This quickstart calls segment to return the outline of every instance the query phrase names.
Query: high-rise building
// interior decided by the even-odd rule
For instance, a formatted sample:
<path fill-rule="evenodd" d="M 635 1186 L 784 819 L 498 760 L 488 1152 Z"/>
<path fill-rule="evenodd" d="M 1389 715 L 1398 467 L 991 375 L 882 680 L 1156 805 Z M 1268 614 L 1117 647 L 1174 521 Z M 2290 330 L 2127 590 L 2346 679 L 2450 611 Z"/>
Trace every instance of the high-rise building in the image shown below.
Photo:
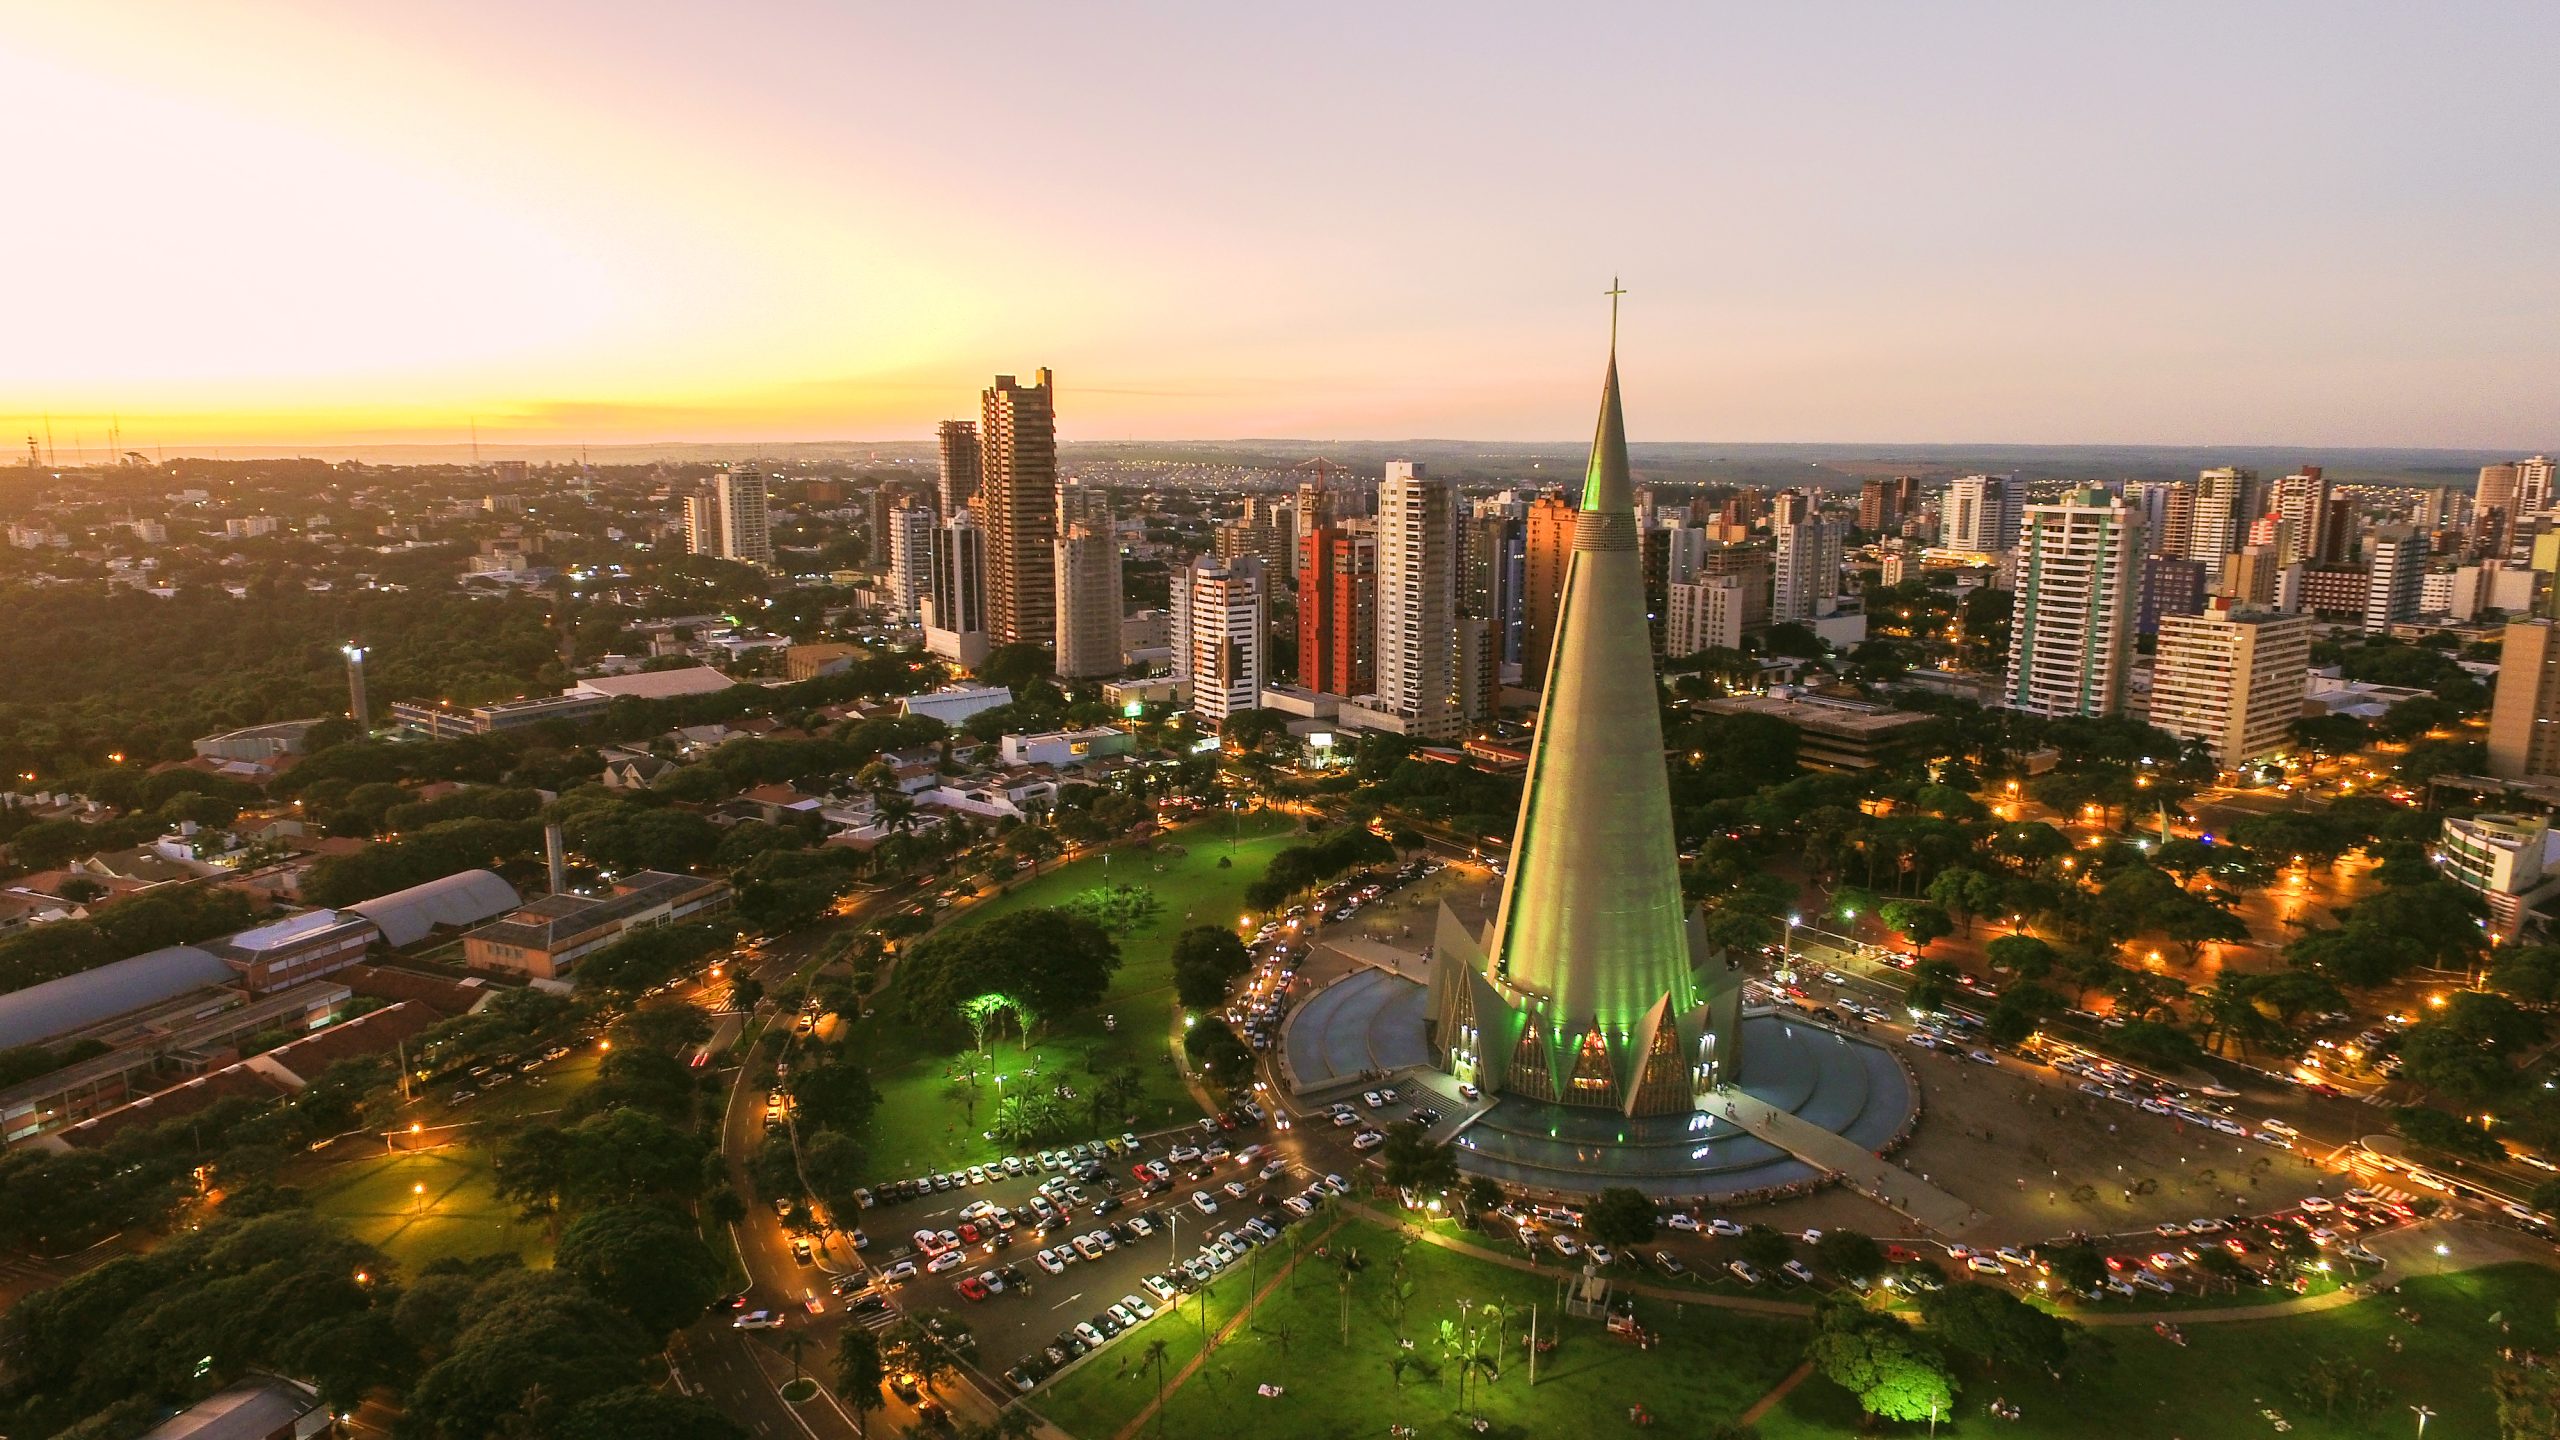
<path fill-rule="evenodd" d="M 934 530 L 929 594 L 921 616 L 927 630 L 928 648 L 935 653 L 973 666 L 988 650 L 985 611 L 986 559 L 984 537 L 972 511 L 964 507 Z"/>
<path fill-rule="evenodd" d="M 937 528 L 935 511 L 926 504 L 908 504 L 891 511 L 887 522 L 889 545 L 887 578 L 893 604 L 902 617 L 919 617 L 932 591 L 934 539 Z"/>
<path fill-rule="evenodd" d="M 2144 539 L 2139 512 L 2097 488 L 2072 492 L 2058 503 L 2028 506 L 2020 542 L 2006 696 L 2010 707 L 2046 715 L 2109 715 L 2122 710 L 2138 609 Z"/>
<path fill-rule="evenodd" d="M 1054 391 L 1051 372 L 1043 367 L 1030 387 L 1019 386 L 1012 375 L 1002 375 L 982 394 L 980 492 L 975 506 L 985 533 L 987 631 L 991 645 L 1052 643 L 1056 632 L 1054 567 L 1057 497 Z"/>
<path fill-rule="evenodd" d="M 1227 561 L 1204 555 L 1176 576 L 1170 591 L 1173 673 L 1191 681 L 1192 714 L 1212 726 L 1222 725 L 1228 717 L 1257 706 L 1264 686 L 1263 650 L 1265 617 L 1264 566 L 1250 555 Z"/>
<path fill-rule="evenodd" d="M 714 476 L 707 487 L 685 496 L 684 509 L 687 553 L 709 555 L 768 568 L 772 563 L 769 504 L 764 476 L 751 471 L 728 471 Z"/>
<path fill-rule="evenodd" d="M 1960 477 L 1951 482 L 1941 503 L 1942 543 L 1945 548 L 1987 554 L 2009 549 L 2019 540 L 2025 488 L 2017 478 L 1975 474 Z"/>
<path fill-rule="evenodd" d="M 2560 463 L 2547 455 L 2537 455 L 2514 463 L 2516 512 L 2518 516 L 2539 515 L 2560 503 Z"/>
<path fill-rule="evenodd" d="M 1444 917 L 1434 945 L 1428 1034 L 1435 1061 L 1461 1080 L 1529 1099 L 1635 1115 L 1692 1112 L 1739 1071 L 1741 973 L 1732 956 L 1714 949 L 1681 893 L 1658 699 L 1644 623 L 1638 539 L 1613 360 L 1568 564 L 1561 624 L 1534 735 L 1511 862 L 1490 927 L 1479 938 Z"/>
<path fill-rule="evenodd" d="M 1070 522 L 1055 546 L 1056 604 L 1057 621 L 1055 671 L 1062 678 L 1084 678 L 1117 675 L 1123 667 L 1122 634 L 1122 564 L 1119 544 L 1106 513 L 1097 519 L 1089 513 Z"/>
<path fill-rule="evenodd" d="M 1376 688 L 1376 666 L 1378 554 L 1375 535 L 1327 525 L 1307 533 L 1301 543 L 1298 598 L 1298 683 L 1308 688 L 1346 697 L 1372 694 Z"/>
<path fill-rule="evenodd" d="M 1457 621 L 1457 498 L 1450 484 L 1427 475 L 1419 462 L 1391 462 L 1380 487 L 1378 520 L 1377 691 L 1381 709 L 1402 718 L 1408 735 L 1434 739 L 1455 738 L 1465 726 L 1458 703 L 1452 639 Z"/>
<path fill-rule="evenodd" d="M 1517 627 L 1518 593 L 1516 560 L 1519 549 L 1517 526 L 1507 514 L 1478 510 L 1461 520 L 1459 607 L 1461 613 L 1487 619 L 1499 656 L 1509 655 L 1510 637 Z"/>
<path fill-rule="evenodd" d="M 1699 572 L 1699 579 L 1734 578 L 1741 588 L 1741 623 L 1746 634 L 1756 634 L 1770 625 L 1773 588 L 1773 566 L 1770 551 L 1755 545 L 1724 545 L 1711 550 L 1704 559 Z"/>
<path fill-rule="evenodd" d="M 2511 622 L 2505 629 L 2489 722 L 2487 767 L 2491 775 L 2506 778 L 2560 775 L 2560 624 L 2545 619 Z"/>
<path fill-rule="evenodd" d="M 2220 766 L 2228 771 L 2284 751 L 2290 744 L 2291 724 L 2301 716 L 2313 618 L 2248 608 L 2230 598 L 2217 598 L 2200 614 L 2163 617 L 2155 663 L 2149 722 L 2170 734 L 2210 744 Z"/>
<path fill-rule="evenodd" d="M 2249 606 L 2268 606 L 2275 604 L 2280 570 L 2276 547 L 2252 545 L 2224 558 L 2216 595 Z"/>
<path fill-rule="evenodd" d="M 2430 549 L 2427 537 L 2406 525 L 2387 525 L 2374 530 L 2369 547 L 2366 594 L 2362 627 L 2368 634 L 2387 631 L 2392 625 L 2415 617 L 2420 612 L 2420 601 Z"/>
<path fill-rule="evenodd" d="M 1839 598 L 1843 539 L 1838 522 L 1818 517 L 1776 528 L 1775 577 L 1771 616 L 1774 623 L 1804 623 L 1835 610 Z"/>
<path fill-rule="evenodd" d="M 1522 684 L 1534 690 L 1543 686 L 1554 637 L 1577 513 L 1574 502 L 1562 494 L 1541 495 L 1529 505 L 1524 531 L 1523 639 L 1521 648 Z"/>
<path fill-rule="evenodd" d="M 2279 566 L 2302 562 L 2324 562 L 2334 557 L 2319 552 L 2329 528 L 2330 486 L 2319 466 L 2306 466 L 2276 481 L 2271 512 L 2285 527 L 2278 555 Z"/>
<path fill-rule="evenodd" d="M 1915 509 L 1918 501 L 1918 482 L 1916 477 L 1906 475 L 1885 479 L 1866 480 L 1861 484 L 1857 528 L 1872 538 L 1894 534 Z"/>
<path fill-rule="evenodd" d="M 2153 554 L 2143 561 L 2143 590 L 2136 633 L 2143 635 L 2157 635 L 2162 620 L 2168 615 L 2192 615 L 2203 609 L 2208 587 L 2205 569 L 2200 563 L 2180 557 Z"/>
<path fill-rule="evenodd" d="M 2220 570 L 2223 557 L 2239 549 L 2246 538 L 2249 526 L 2264 508 L 2264 490 L 2256 472 L 2230 466 L 2202 471 L 2197 483 L 2194 513 L 2186 551 L 2189 558 L 2205 563 L 2214 573 Z"/>
<path fill-rule="evenodd" d="M 946 519 L 973 503 L 982 479 L 982 462 L 977 423 L 966 418 L 941 421 L 938 428 L 938 464 L 937 487 L 938 513 Z"/>
<path fill-rule="evenodd" d="M 1670 590 L 1664 652 L 1667 657 L 1680 658 L 1709 649 L 1740 650 L 1744 632 L 1743 584 L 1739 576 L 1723 575 L 1675 585 Z"/>

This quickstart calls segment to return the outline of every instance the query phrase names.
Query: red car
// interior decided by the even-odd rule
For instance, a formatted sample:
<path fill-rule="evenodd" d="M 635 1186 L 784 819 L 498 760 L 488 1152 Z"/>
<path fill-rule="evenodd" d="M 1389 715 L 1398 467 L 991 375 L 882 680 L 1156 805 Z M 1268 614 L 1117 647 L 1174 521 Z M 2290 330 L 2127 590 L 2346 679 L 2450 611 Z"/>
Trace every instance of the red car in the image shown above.
<path fill-rule="evenodd" d="M 956 1288 L 964 1298 L 973 1302 L 985 1300 L 990 1293 L 988 1287 L 977 1276 L 970 1276 L 957 1283 Z"/>

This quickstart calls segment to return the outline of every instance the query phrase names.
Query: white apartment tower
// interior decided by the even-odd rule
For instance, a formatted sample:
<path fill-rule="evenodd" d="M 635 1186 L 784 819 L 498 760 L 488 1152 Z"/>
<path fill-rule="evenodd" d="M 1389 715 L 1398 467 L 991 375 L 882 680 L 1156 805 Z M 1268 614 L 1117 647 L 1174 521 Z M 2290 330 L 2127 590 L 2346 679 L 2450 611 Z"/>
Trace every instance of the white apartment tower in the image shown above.
<path fill-rule="evenodd" d="M 2223 557 L 2239 550 L 2263 505 L 2263 491 L 2256 471 L 2225 467 L 2202 471 L 2199 476 L 2186 557 L 2207 564 L 2209 575 L 2220 572 Z"/>
<path fill-rule="evenodd" d="M 1806 622 L 1837 609 L 1842 561 L 1843 529 L 1839 521 L 1813 516 L 1776 529 L 1775 580 L 1771 617 L 1775 623 Z"/>
<path fill-rule="evenodd" d="M 2329 524 L 2330 485 L 2318 467 L 2310 467 L 2277 480 L 2271 510 L 2279 522 L 2279 566 L 2321 559 L 2322 538 Z"/>
<path fill-rule="evenodd" d="M 1258 705 L 1264 681 L 1264 567 L 1259 559 L 1243 555 L 1227 561 L 1204 555 L 1179 574 L 1170 590 L 1174 673 L 1191 681 L 1192 714 L 1214 727 L 1230 716 Z"/>
<path fill-rule="evenodd" d="M 2282 752 L 2290 746 L 2290 724 L 2300 716 L 2314 619 L 2248 608 L 2226 597 L 2215 597 L 2199 615 L 2161 615 L 2149 719 L 2158 729 L 2211 746 L 2218 765 L 2228 771 Z"/>
<path fill-rule="evenodd" d="M 888 517 L 888 580 L 894 608 L 904 618 L 918 618 L 932 592 L 934 543 L 937 526 L 935 511 L 929 505 L 911 504 L 894 509 Z"/>
<path fill-rule="evenodd" d="M 2017 590 L 2005 692 L 2010 707 L 2046 715 L 2107 715 L 2121 711 L 2140 598 L 2144 534 L 2139 511 L 2097 488 L 2072 493 L 2059 502 L 2027 507 L 2017 558 Z"/>
<path fill-rule="evenodd" d="M 1070 522 L 1055 546 L 1057 631 L 1055 654 L 1056 674 L 1068 678 L 1106 677 L 1122 670 L 1122 566 L 1118 542 L 1107 517 L 1092 517 L 1088 506 L 1088 517 Z"/>
<path fill-rule="evenodd" d="M 2408 525 L 2385 525 L 2375 530 L 2370 538 L 2366 596 L 2362 628 L 2367 633 L 2386 632 L 2392 624 L 2412 619 L 2419 613 L 2430 549 L 2428 537 Z"/>
<path fill-rule="evenodd" d="M 1453 486 L 1428 476 L 1419 462 L 1390 462 L 1379 490 L 1376 672 L 1380 709 L 1402 718 L 1408 735 L 1430 739 L 1454 739 L 1464 731 L 1467 709 L 1461 702 L 1457 656 L 1458 500 Z"/>
<path fill-rule="evenodd" d="M 1665 638 L 1665 656 L 1679 658 L 1718 648 L 1737 651 L 1742 648 L 1744 609 L 1743 581 L 1739 576 L 1723 575 L 1670 586 Z"/>
<path fill-rule="evenodd" d="M 2015 478 L 1976 474 L 1963 476 L 1950 483 L 1942 503 L 1942 543 L 1944 548 L 1988 554 L 2006 550 L 2018 541 L 2023 513 L 2024 485 Z"/>
<path fill-rule="evenodd" d="M 772 565 L 769 503 L 763 475 L 750 472 L 725 472 L 713 477 L 709 488 L 686 496 L 683 504 L 688 553 L 711 555 L 759 566 Z"/>

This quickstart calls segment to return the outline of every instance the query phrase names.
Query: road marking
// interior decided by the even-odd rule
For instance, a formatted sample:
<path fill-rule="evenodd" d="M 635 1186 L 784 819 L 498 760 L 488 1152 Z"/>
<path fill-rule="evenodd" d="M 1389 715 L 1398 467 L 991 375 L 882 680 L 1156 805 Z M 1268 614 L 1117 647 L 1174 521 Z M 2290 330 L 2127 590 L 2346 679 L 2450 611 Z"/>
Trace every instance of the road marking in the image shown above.
<path fill-rule="evenodd" d="M 1052 1306 L 1053 1311 L 1074 1303 L 1081 1298 L 1082 1292 L 1078 1292 Z"/>

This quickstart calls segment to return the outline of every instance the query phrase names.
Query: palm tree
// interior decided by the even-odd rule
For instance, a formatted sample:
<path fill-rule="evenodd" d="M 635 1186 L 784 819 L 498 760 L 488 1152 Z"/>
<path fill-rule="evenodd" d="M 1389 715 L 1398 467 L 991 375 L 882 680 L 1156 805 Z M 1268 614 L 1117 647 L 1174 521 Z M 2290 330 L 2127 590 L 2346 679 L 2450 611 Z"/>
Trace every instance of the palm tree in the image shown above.
<path fill-rule="evenodd" d="M 867 1414 L 884 1406 L 881 1388 L 884 1371 L 877 1339 L 872 1332 L 859 1326 L 847 1326 L 840 1335 L 836 1367 L 835 1392 L 854 1413 L 858 1434 L 867 1432 Z"/>
<path fill-rule="evenodd" d="M 1155 1427 L 1159 1435 L 1163 1433 L 1165 1388 L 1164 1368 L 1167 1357 L 1168 1343 L 1160 1337 L 1150 1341 L 1140 1356 L 1139 1365 L 1142 1370 L 1153 1368 L 1158 1385 L 1158 1394 L 1155 1412 Z"/>

